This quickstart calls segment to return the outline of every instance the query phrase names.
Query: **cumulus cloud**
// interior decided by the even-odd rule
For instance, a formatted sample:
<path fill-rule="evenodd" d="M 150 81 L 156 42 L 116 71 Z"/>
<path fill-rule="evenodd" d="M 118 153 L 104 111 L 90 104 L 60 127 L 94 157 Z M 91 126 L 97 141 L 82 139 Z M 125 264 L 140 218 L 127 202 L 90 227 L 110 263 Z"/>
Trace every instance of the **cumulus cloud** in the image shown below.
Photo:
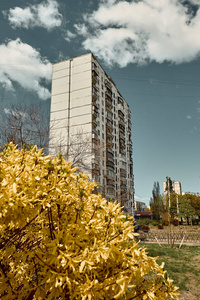
<path fill-rule="evenodd" d="M 28 29 L 28 28 L 39 27 L 43 27 L 49 30 L 53 29 L 54 27 L 58 27 L 61 25 L 62 19 L 62 15 L 59 13 L 58 8 L 58 4 L 56 0 L 48 0 L 36 5 L 31 5 L 25 8 L 17 7 L 10 9 L 8 13 L 4 12 L 4 14 L 8 16 L 8 19 L 12 26 L 16 28 L 17 27 L 22 27 Z"/>
<path fill-rule="evenodd" d="M 189 2 L 195 5 L 199 5 L 200 7 L 200 3 L 199 0 L 189 0 Z"/>
<path fill-rule="evenodd" d="M 7 44 L 0 44 L 0 83 L 4 84 L 9 89 L 13 89 L 13 82 L 17 83 L 25 89 L 32 91 L 38 94 L 39 98 L 45 100 L 50 97 L 50 92 L 46 87 L 41 84 L 41 80 L 45 80 L 46 82 L 50 82 L 51 78 L 52 70 L 52 65 L 47 59 L 43 59 L 38 51 L 27 44 L 22 43 L 20 39 L 16 39 L 8 42 Z"/>
<path fill-rule="evenodd" d="M 172 0 L 166 0 L 120 1 L 114 0 L 106 1 L 102 0 L 97 10 L 88 15 L 85 15 L 83 24 L 75 26 L 76 29 L 84 38 L 83 44 L 84 48 L 91 51 L 100 58 L 104 60 L 108 65 L 117 64 L 121 67 L 125 67 L 129 63 L 145 64 L 151 61 L 155 61 L 159 63 L 166 61 L 177 64 L 185 62 L 189 62 L 197 58 L 200 53 L 200 41 L 199 37 L 200 27 L 200 8 L 194 5 L 198 1 L 192 0 L 188 1 Z"/>
<path fill-rule="evenodd" d="M 64 35 L 65 40 L 69 42 L 76 37 L 76 34 L 68 30 L 65 32 L 65 37 Z"/>

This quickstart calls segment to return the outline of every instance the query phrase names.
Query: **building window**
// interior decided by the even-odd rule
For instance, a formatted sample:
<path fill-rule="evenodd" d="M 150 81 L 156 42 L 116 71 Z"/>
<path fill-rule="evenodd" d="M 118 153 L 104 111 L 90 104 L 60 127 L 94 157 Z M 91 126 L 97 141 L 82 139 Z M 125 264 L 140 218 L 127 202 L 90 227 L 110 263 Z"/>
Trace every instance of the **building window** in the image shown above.
<path fill-rule="evenodd" d="M 104 125 L 102 125 L 102 130 L 104 130 Z"/>
<path fill-rule="evenodd" d="M 104 133 L 102 133 L 102 137 L 104 140 Z"/>
<path fill-rule="evenodd" d="M 104 109 L 102 107 L 102 115 L 104 115 Z"/>
<path fill-rule="evenodd" d="M 102 104 L 104 107 L 104 101 L 102 99 Z"/>
<path fill-rule="evenodd" d="M 97 125 L 100 126 L 100 122 L 98 120 Z"/>
<path fill-rule="evenodd" d="M 98 135 L 100 135 L 100 130 L 96 131 L 98 132 Z"/>
<path fill-rule="evenodd" d="M 104 93 L 102 91 L 102 97 L 104 97 Z"/>
<path fill-rule="evenodd" d="M 104 117 L 102 115 L 102 121 L 104 121 Z"/>

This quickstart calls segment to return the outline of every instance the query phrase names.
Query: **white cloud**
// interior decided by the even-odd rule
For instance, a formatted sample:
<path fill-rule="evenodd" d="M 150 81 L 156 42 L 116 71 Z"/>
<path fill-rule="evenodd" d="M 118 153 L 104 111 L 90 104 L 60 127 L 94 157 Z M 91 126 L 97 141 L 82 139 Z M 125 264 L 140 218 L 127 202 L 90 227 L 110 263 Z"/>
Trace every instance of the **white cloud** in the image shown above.
<path fill-rule="evenodd" d="M 43 78 L 49 83 L 51 79 L 52 69 L 52 65 L 47 59 L 43 59 L 38 51 L 27 44 L 22 43 L 20 39 L 10 41 L 6 44 L 0 44 L 0 82 L 5 84 L 8 89 L 13 89 L 12 82 L 16 82 L 24 88 L 30 91 L 33 91 L 38 94 L 39 98 L 45 100 L 49 98 L 50 94 L 49 90 L 40 83 Z"/>
<path fill-rule="evenodd" d="M 31 5 L 25 8 L 16 7 L 12 9 L 10 9 L 8 13 L 4 12 L 5 15 L 8 15 L 8 19 L 12 26 L 16 28 L 17 27 L 29 28 L 38 27 L 43 27 L 49 30 L 53 29 L 55 27 L 59 27 L 61 24 L 62 20 L 62 15 L 59 13 L 58 8 L 58 4 L 56 0 L 48 0 L 46 1 L 41 3 L 37 5 Z"/>
<path fill-rule="evenodd" d="M 200 1 L 198 0 L 189 0 L 190 3 L 194 5 L 199 5 L 200 7 Z"/>
<path fill-rule="evenodd" d="M 188 119 L 192 119 L 192 116 L 191 115 L 187 115 L 186 118 Z"/>
<path fill-rule="evenodd" d="M 200 8 L 194 15 L 194 11 L 179 0 L 153 0 L 134 1 L 130 2 L 126 1 L 111 1 L 101 1 L 98 9 L 89 15 L 84 15 L 84 24 L 79 24 L 76 28 L 85 39 L 83 43 L 84 48 L 91 51 L 96 55 L 104 60 L 108 65 L 117 64 L 121 67 L 125 67 L 129 63 L 134 63 L 143 64 L 151 61 L 155 61 L 159 63 L 166 61 L 177 64 L 194 60 L 200 55 L 200 41 L 199 37 L 200 27 Z M 198 1 L 190 0 L 193 4 Z"/>
<path fill-rule="evenodd" d="M 65 33 L 65 37 L 64 35 L 65 40 L 69 42 L 74 38 L 76 37 L 76 34 L 72 33 L 71 31 L 67 30 Z"/>

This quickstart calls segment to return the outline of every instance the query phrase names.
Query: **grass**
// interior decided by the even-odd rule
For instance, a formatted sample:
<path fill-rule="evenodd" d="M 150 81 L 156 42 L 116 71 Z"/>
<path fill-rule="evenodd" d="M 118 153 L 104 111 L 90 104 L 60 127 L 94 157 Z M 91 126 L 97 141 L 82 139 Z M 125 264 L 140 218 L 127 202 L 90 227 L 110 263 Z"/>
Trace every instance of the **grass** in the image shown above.
<path fill-rule="evenodd" d="M 168 273 L 170 278 L 174 280 L 174 284 L 178 286 L 180 291 L 181 297 L 179 298 L 185 300 L 187 299 L 196 300 L 200 299 L 199 293 L 200 289 L 200 246 L 189 246 L 183 245 L 179 250 L 178 245 L 174 245 L 174 248 L 170 248 L 170 245 L 162 244 L 162 248 L 157 244 L 144 243 L 140 243 L 139 246 L 145 246 L 149 255 L 153 257 L 157 257 L 158 255 L 157 263 L 160 264 L 165 261 L 165 269 Z"/>

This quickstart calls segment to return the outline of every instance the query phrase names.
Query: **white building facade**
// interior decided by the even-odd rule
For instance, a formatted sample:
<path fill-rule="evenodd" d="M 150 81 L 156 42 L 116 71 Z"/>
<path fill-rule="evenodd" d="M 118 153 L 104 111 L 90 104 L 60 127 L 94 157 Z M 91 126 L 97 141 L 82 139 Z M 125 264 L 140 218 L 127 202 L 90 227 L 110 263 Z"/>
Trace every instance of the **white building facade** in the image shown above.
<path fill-rule="evenodd" d="M 133 214 L 134 200 L 134 184 L 132 154 L 131 123 L 131 113 L 128 105 L 121 95 L 112 79 L 107 75 L 93 55 L 94 54 L 91 53 L 64 61 L 53 65 L 52 84 L 51 110 L 50 121 L 50 143 L 49 148 L 50 154 L 55 155 L 60 151 L 70 161 L 81 168 L 79 170 L 87 172 L 91 179 L 99 183 L 99 191 L 108 199 L 118 200 L 129 214 Z"/>

